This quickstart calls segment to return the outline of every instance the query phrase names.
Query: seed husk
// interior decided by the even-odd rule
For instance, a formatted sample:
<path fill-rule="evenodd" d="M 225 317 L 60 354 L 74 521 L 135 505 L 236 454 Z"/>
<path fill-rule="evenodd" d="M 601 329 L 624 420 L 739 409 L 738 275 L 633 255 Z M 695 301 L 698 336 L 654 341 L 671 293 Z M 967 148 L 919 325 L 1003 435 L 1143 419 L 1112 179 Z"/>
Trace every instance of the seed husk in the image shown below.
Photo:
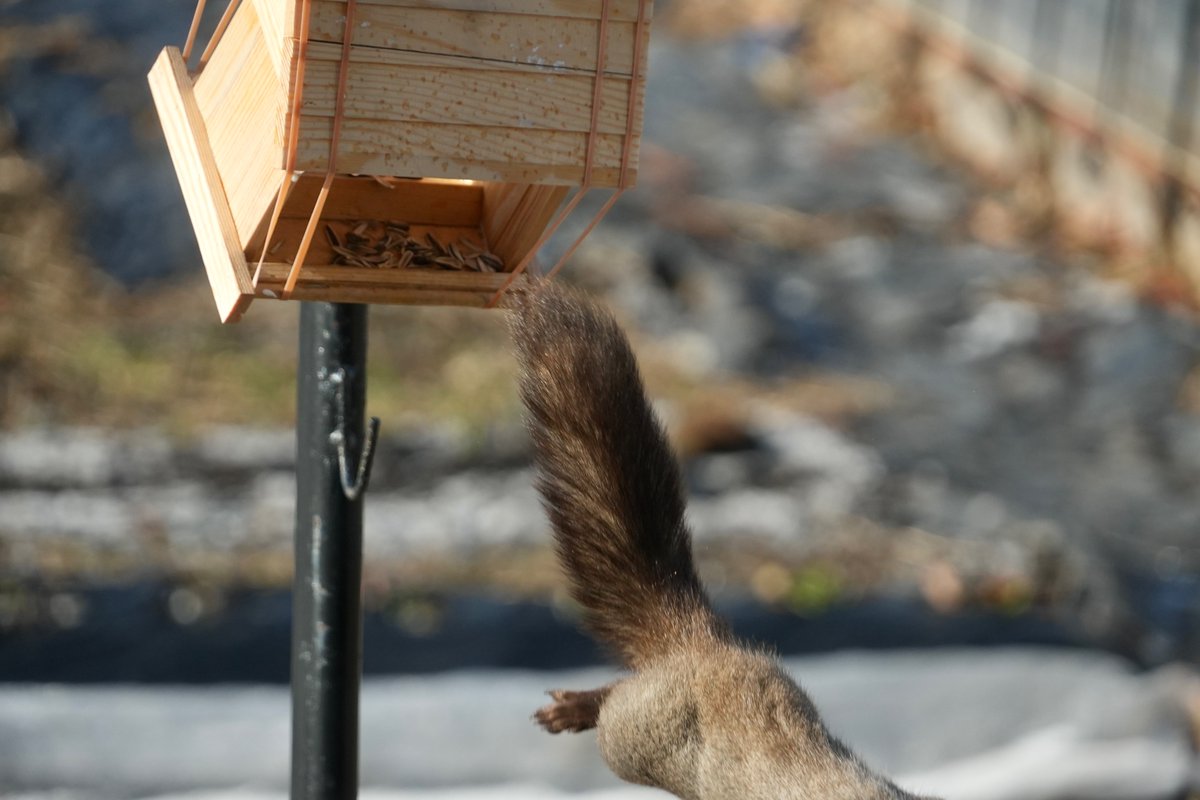
<path fill-rule="evenodd" d="M 335 255 L 334 263 L 362 267 L 384 269 L 428 268 L 459 271 L 494 272 L 503 270 L 503 262 L 479 243 L 471 238 L 462 238 L 444 243 L 433 231 L 428 231 L 420 238 L 413 237 L 410 224 L 396 221 L 380 222 L 360 219 L 340 236 L 332 225 L 325 225 L 326 236 Z"/>

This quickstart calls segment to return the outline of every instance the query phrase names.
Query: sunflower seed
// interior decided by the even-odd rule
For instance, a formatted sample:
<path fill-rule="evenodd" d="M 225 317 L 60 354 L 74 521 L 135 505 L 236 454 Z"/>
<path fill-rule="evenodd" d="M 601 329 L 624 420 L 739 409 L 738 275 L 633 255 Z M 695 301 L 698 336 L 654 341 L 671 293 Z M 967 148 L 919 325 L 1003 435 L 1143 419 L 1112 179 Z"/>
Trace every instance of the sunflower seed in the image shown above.
<path fill-rule="evenodd" d="M 503 271 L 503 261 L 487 250 L 486 246 L 470 237 L 461 237 L 454 241 L 444 242 L 431 230 L 418 239 L 412 236 L 410 224 L 396 221 L 383 222 L 368 220 L 359 220 L 344 235 L 344 243 L 332 226 L 326 225 L 326 235 L 335 254 L 334 263 L 369 268 L 429 268 L 461 271 L 490 272 Z"/>
<path fill-rule="evenodd" d="M 426 232 L 426 240 L 434 251 L 439 255 L 445 255 L 446 253 L 444 246 L 432 232 Z"/>

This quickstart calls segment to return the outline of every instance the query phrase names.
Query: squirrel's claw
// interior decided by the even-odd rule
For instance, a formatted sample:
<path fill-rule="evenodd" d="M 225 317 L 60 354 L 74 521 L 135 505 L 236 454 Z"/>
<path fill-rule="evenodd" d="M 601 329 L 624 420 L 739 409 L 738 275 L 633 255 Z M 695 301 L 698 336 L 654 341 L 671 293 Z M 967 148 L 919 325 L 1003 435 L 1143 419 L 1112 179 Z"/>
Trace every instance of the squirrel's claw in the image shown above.
<path fill-rule="evenodd" d="M 550 733 L 557 733 L 568 731 L 576 733 L 595 728 L 597 723 L 602 702 L 607 693 L 607 689 L 580 691 L 552 690 L 547 692 L 554 702 L 537 710 L 533 716 L 534 720 Z"/>

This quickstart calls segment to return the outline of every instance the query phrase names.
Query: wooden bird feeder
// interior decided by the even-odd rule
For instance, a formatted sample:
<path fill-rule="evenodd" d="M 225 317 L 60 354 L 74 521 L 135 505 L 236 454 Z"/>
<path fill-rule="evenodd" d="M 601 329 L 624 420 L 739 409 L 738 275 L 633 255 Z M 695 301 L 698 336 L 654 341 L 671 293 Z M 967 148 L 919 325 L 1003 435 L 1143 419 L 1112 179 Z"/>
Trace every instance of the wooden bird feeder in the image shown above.
<path fill-rule="evenodd" d="M 254 298 L 477 306 L 491 305 L 510 285 L 520 285 L 533 255 L 591 187 L 616 190 L 602 211 L 636 178 L 651 0 L 232 0 L 194 71 L 186 67 L 196 24 L 184 49 L 164 48 L 148 77 L 221 318 L 234 322 Z"/>

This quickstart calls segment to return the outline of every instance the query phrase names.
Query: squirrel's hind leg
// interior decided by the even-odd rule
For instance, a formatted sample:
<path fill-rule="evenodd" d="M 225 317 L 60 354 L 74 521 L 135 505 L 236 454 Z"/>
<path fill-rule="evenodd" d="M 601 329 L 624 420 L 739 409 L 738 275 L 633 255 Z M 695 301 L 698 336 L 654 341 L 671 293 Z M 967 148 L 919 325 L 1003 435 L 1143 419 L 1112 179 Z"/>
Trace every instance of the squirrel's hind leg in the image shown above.
<path fill-rule="evenodd" d="M 582 691 L 552 690 L 546 693 L 555 701 L 535 712 L 534 719 L 550 733 L 559 733 L 564 731 L 579 732 L 595 728 L 599 718 L 600 708 L 614 686 L 610 685 L 598 689 Z"/>

